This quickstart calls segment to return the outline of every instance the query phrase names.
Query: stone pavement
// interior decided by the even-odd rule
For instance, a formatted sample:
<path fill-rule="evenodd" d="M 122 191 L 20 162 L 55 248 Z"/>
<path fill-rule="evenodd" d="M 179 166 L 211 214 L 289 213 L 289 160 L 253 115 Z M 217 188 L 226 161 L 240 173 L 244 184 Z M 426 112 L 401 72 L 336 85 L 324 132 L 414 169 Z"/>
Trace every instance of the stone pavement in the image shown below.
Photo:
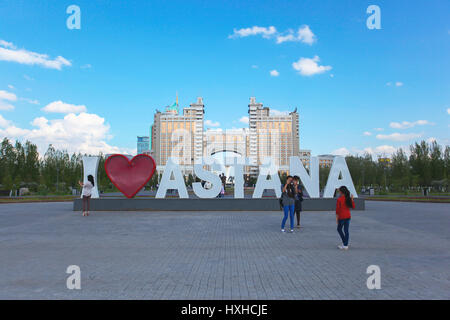
<path fill-rule="evenodd" d="M 350 229 L 350 251 L 340 251 L 335 248 L 339 243 L 333 212 L 306 212 L 301 215 L 304 228 L 285 234 L 280 233 L 281 212 L 97 212 L 86 218 L 73 211 L 71 203 L 0 204 L 0 299 L 450 299 L 450 206 L 446 204 L 433 204 L 366 201 L 367 210 L 353 213 Z M 66 267 L 77 264 L 81 269 L 81 290 L 66 289 Z M 381 290 L 369 290 L 366 285 L 368 265 L 378 265 L 381 269 Z"/>

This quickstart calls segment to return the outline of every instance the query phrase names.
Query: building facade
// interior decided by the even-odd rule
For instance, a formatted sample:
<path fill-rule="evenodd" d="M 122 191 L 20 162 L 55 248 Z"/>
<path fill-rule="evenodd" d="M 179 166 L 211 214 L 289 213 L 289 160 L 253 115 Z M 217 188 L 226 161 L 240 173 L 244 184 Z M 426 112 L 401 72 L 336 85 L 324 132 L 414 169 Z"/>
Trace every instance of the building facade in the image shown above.
<path fill-rule="evenodd" d="M 149 136 L 138 136 L 137 139 L 137 154 L 150 153 L 150 140 Z"/>
<path fill-rule="evenodd" d="M 318 156 L 319 166 L 321 168 L 331 167 L 335 157 L 336 156 L 332 155 L 326 154 L 328 155 L 320 155 Z"/>
<path fill-rule="evenodd" d="M 285 113 L 272 113 L 268 107 L 264 107 L 262 103 L 258 103 L 255 98 L 251 97 L 248 107 L 249 121 L 248 128 L 224 130 L 218 129 L 212 129 L 204 130 L 204 118 L 205 108 L 203 100 L 200 96 L 196 102 L 183 109 L 182 114 L 178 109 L 178 104 L 166 107 L 164 112 L 156 111 L 151 129 L 151 149 L 156 162 L 158 171 L 163 171 L 169 157 L 177 158 L 185 174 L 193 173 L 193 165 L 195 160 L 205 156 L 212 156 L 222 152 L 227 153 L 231 152 L 237 156 L 250 158 L 252 162 L 245 168 L 245 173 L 252 175 L 257 174 L 259 165 L 263 163 L 265 158 L 270 157 L 281 172 L 289 172 L 289 156 L 300 155 L 299 142 L 299 116 L 296 108 L 293 112 Z"/>

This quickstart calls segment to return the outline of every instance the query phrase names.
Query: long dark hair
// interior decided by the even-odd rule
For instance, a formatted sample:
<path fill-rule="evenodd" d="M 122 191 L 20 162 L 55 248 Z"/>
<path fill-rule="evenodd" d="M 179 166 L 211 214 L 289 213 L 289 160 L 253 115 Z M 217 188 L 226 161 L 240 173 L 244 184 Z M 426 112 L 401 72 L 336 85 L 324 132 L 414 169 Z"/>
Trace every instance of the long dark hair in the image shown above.
<path fill-rule="evenodd" d="M 90 183 L 91 181 L 92 186 L 96 185 L 94 183 L 94 177 L 92 175 L 88 175 L 87 179 Z"/>
<path fill-rule="evenodd" d="M 340 192 L 345 196 L 345 200 L 346 204 L 349 208 L 351 208 L 353 207 L 353 203 L 350 194 L 350 192 L 346 186 L 341 186 L 339 189 Z"/>

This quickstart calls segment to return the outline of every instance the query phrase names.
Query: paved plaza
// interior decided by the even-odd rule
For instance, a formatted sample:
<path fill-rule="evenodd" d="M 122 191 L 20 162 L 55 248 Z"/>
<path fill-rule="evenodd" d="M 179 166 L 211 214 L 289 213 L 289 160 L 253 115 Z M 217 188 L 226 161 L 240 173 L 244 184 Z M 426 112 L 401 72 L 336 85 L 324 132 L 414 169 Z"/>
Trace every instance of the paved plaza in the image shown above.
<path fill-rule="evenodd" d="M 366 211 L 353 212 L 350 230 L 350 251 L 341 251 L 336 248 L 339 241 L 333 212 L 306 212 L 301 216 L 304 228 L 285 234 L 280 233 L 281 212 L 95 212 L 86 218 L 72 211 L 72 203 L 0 204 L 0 299 L 450 299 L 450 206 L 446 204 L 383 202 L 366 201 Z M 66 267 L 77 264 L 81 269 L 81 290 L 69 290 L 66 286 Z M 368 265 L 378 265 L 381 270 L 381 290 L 369 290 L 366 285 Z"/>

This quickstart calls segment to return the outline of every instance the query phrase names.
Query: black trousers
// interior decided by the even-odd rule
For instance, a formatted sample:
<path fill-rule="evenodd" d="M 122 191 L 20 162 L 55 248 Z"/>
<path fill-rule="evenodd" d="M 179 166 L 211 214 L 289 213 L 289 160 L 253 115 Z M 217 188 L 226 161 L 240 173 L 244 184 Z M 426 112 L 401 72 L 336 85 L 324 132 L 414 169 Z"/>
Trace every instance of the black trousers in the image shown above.
<path fill-rule="evenodd" d="M 295 209 L 294 209 L 296 217 L 297 217 L 297 225 L 300 225 L 300 216 L 302 209 L 302 202 L 300 200 L 296 200 L 295 203 Z"/>

